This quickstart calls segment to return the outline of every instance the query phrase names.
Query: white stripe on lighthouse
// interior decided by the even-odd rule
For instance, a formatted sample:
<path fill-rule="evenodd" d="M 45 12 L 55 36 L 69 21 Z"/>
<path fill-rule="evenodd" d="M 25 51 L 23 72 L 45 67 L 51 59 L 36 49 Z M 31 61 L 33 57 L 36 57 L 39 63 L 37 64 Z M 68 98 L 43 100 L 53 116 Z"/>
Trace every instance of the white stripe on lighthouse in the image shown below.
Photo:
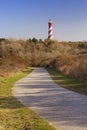
<path fill-rule="evenodd" d="M 52 26 L 48 29 L 51 30 L 52 30 Z"/>

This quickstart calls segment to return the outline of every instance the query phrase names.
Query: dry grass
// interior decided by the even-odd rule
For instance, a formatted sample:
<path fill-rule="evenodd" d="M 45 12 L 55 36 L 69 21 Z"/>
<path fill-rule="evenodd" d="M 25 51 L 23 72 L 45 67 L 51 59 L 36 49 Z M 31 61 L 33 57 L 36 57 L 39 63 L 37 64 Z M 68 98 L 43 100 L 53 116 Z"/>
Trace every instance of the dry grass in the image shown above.
<path fill-rule="evenodd" d="M 87 95 L 87 80 L 81 80 L 74 78 L 72 78 L 63 74 L 62 74 L 58 71 L 50 67 L 48 68 L 47 69 L 49 73 L 50 73 L 52 78 L 54 81 L 55 82 L 62 87 L 69 89 L 69 90 L 77 92 L 81 94 Z"/>

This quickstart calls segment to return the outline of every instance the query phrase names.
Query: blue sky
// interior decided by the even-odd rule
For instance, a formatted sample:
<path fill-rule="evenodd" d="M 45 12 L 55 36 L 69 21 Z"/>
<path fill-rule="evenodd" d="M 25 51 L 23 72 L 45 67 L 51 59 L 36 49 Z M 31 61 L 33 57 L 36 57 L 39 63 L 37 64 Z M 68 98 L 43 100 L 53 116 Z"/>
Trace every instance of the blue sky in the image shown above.
<path fill-rule="evenodd" d="M 51 18 L 53 22 L 53 31 L 54 39 L 56 39 L 60 41 L 80 41 L 87 40 L 87 0 L 0 0 L 0 37 L 9 38 L 22 38 L 26 39 L 36 37 L 34 38 L 42 39 L 46 39 L 48 36 L 48 20 Z"/>

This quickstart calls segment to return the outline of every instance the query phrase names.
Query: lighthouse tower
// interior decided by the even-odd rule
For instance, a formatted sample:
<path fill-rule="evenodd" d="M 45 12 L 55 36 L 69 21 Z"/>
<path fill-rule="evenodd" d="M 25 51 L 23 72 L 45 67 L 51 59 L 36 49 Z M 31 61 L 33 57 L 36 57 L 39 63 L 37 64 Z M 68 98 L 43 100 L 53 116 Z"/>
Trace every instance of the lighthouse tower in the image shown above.
<path fill-rule="evenodd" d="M 51 19 L 49 19 L 48 26 L 48 39 L 52 40 L 53 38 L 53 29 L 52 31 L 53 27 L 53 24 Z"/>

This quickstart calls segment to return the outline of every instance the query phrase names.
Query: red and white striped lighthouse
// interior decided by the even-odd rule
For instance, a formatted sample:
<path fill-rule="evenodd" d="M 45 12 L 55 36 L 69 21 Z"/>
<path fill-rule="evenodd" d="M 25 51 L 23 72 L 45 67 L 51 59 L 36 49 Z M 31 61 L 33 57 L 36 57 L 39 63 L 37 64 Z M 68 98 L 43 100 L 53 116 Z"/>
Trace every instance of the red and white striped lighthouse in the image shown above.
<path fill-rule="evenodd" d="M 51 19 L 49 19 L 48 26 L 48 39 L 51 39 L 49 40 L 53 39 L 53 24 Z"/>

